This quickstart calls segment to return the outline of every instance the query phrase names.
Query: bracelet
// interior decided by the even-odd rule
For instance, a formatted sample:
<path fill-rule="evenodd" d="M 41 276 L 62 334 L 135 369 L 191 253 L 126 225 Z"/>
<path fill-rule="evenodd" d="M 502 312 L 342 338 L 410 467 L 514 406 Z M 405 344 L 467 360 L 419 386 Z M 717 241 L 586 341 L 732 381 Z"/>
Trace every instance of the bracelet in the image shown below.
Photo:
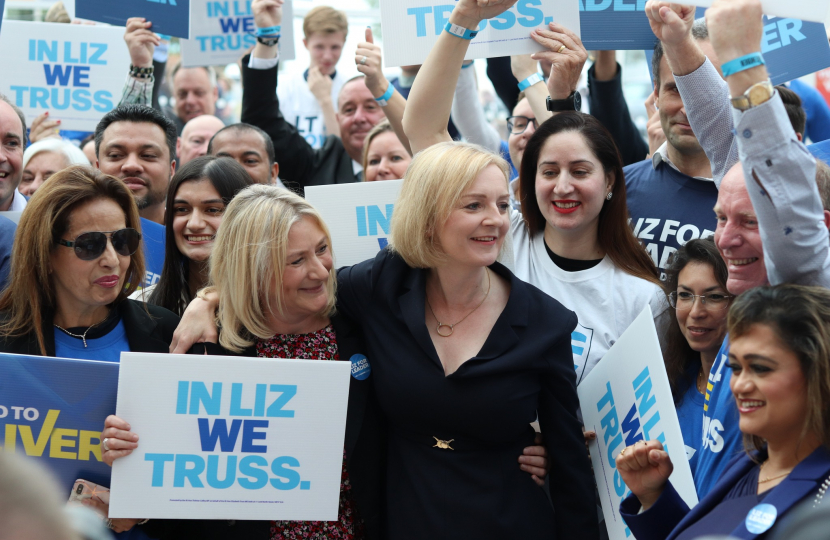
<path fill-rule="evenodd" d="M 468 64 L 462 64 L 462 69 L 466 69 L 471 67 L 474 65 L 474 61 L 470 61 L 470 63 Z"/>
<path fill-rule="evenodd" d="M 394 86 L 390 83 L 388 87 L 386 92 L 381 96 L 377 98 L 374 98 L 377 103 L 382 107 L 388 106 L 388 101 L 393 95 L 395 90 Z"/>
<path fill-rule="evenodd" d="M 145 67 L 137 67 L 131 64 L 130 63 L 129 75 L 134 78 L 145 79 L 149 78 L 153 76 L 154 68 L 153 66 Z"/>
<path fill-rule="evenodd" d="M 478 34 L 478 30 L 471 30 L 449 22 L 448 21 L 444 29 L 449 33 L 453 35 L 462 39 L 468 40 L 472 40 Z"/>
<path fill-rule="evenodd" d="M 266 46 L 271 47 L 277 45 L 279 41 L 280 36 L 272 37 L 261 37 L 257 36 L 256 38 L 257 42 Z"/>
<path fill-rule="evenodd" d="M 279 36 L 281 31 L 281 26 L 271 26 L 273 27 L 257 28 L 256 31 L 256 36 L 261 37 L 268 37 Z"/>
<path fill-rule="evenodd" d="M 520 91 L 524 91 L 531 86 L 544 80 L 541 74 L 535 73 L 518 83 L 518 87 Z"/>
<path fill-rule="evenodd" d="M 138 526 L 146 524 L 148 521 L 149 523 L 149 518 L 142 520 L 136 523 Z"/>
<path fill-rule="evenodd" d="M 722 64 L 721 68 L 724 78 L 746 70 L 766 64 L 761 52 L 756 52 L 738 58 Z"/>

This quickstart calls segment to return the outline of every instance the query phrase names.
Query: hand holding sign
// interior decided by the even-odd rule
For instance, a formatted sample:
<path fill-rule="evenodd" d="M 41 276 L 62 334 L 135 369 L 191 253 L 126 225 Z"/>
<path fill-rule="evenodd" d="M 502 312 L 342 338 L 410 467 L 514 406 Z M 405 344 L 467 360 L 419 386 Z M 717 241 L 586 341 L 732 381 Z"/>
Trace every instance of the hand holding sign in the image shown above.
<path fill-rule="evenodd" d="M 115 460 L 129 455 L 138 445 L 138 436 L 130 431 L 130 424 L 115 415 L 110 415 L 106 418 L 104 429 L 101 434 L 102 448 L 102 459 L 107 465 L 111 466 Z M 105 448 L 103 442 L 106 438 L 107 443 Z"/>
<path fill-rule="evenodd" d="M 566 99 L 575 91 L 584 65 L 588 58 L 588 54 L 578 36 L 568 29 L 554 23 L 549 23 L 549 29 L 540 28 L 532 31 L 531 36 L 536 42 L 545 47 L 546 51 L 535 53 L 531 57 L 536 60 L 547 60 L 551 65 L 551 69 L 547 83 L 551 99 L 555 100 Z"/>
<path fill-rule="evenodd" d="M 515 4 L 517 0 L 459 0 L 454 9 L 450 17 L 450 21 L 463 27 L 471 30 L 476 29 L 481 21 L 485 19 L 490 19 L 499 15 L 506 11 Z"/>
<path fill-rule="evenodd" d="M 764 27 L 762 22 L 763 14 L 760 0 L 732 0 L 728 1 L 716 0 L 706 12 L 706 20 L 710 33 L 710 42 L 722 64 L 748 54 L 761 51 L 761 43 Z"/>
<path fill-rule="evenodd" d="M 251 7 L 257 28 L 265 28 L 280 25 L 282 20 L 282 7 L 285 0 L 253 0 Z"/>
<path fill-rule="evenodd" d="M 60 138 L 59 129 L 61 122 L 59 119 L 50 119 L 48 110 L 35 118 L 31 123 L 29 139 L 31 144 L 49 138 Z"/>
<path fill-rule="evenodd" d="M 656 440 L 650 441 L 640 441 L 623 449 L 616 457 L 616 467 L 625 484 L 640 501 L 644 510 L 650 508 L 657 500 L 662 493 L 673 470 L 673 465 L 669 456 L 660 442 Z"/>
<path fill-rule="evenodd" d="M 160 38 L 150 30 L 152 23 L 143 18 L 137 17 L 128 19 L 124 36 L 125 43 L 127 44 L 132 64 L 136 67 L 151 67 L 153 63 L 154 48 L 160 45 Z"/>
<path fill-rule="evenodd" d="M 657 38 L 665 45 L 678 45 L 690 37 L 693 23 L 694 24 L 696 8 L 692 6 L 682 5 L 664 1 L 650 0 L 646 3 L 645 11 L 652 30 Z"/>

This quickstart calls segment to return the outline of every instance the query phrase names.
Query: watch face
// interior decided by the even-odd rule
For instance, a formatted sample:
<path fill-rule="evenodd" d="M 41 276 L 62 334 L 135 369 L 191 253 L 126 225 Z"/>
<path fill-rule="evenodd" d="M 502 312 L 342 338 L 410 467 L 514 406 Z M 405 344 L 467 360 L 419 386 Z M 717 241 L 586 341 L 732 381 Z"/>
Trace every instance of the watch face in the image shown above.
<path fill-rule="evenodd" d="M 582 100 L 581 95 L 579 91 L 576 91 L 573 96 L 574 108 L 575 111 L 581 111 Z"/>
<path fill-rule="evenodd" d="M 748 98 L 753 105 L 758 105 L 765 102 L 770 99 L 771 95 L 769 88 L 761 85 L 755 85 L 750 89 Z"/>

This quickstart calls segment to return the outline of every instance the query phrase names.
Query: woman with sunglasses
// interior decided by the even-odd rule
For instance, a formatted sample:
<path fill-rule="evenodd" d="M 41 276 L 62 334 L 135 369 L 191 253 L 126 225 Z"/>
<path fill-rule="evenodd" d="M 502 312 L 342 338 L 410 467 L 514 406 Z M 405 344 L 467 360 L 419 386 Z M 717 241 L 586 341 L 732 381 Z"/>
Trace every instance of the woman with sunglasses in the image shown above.
<path fill-rule="evenodd" d="M 123 351 L 167 353 L 179 317 L 165 309 L 140 303 L 127 298 L 141 282 L 144 275 L 144 260 L 140 244 L 140 219 L 133 195 L 121 180 L 86 166 L 72 166 L 52 175 L 33 195 L 20 219 L 12 253 L 12 265 L 9 286 L 0 296 L 0 352 L 118 362 Z M 118 532 L 131 528 L 138 520 L 112 520 L 113 529 Z M 102 446 L 106 450 L 106 438 Z"/>
<path fill-rule="evenodd" d="M 712 239 L 692 239 L 675 252 L 666 270 L 667 278 L 664 286 L 676 323 L 669 326 L 666 336 L 665 364 L 673 395 L 690 466 L 693 472 L 702 442 L 702 427 L 701 418 L 708 375 L 726 334 L 726 320 L 729 307 L 733 296 L 728 294 L 726 287 L 727 268 Z"/>

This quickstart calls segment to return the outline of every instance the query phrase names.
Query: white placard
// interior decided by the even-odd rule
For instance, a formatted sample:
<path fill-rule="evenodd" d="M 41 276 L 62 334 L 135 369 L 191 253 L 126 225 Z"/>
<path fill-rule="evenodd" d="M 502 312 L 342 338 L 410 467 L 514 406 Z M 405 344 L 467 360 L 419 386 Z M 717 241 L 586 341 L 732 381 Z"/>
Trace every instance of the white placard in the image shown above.
<path fill-rule="evenodd" d="M 138 450 L 113 464 L 109 517 L 263 520 L 337 520 L 351 362 L 133 353 L 121 353 L 116 414 L 129 422 L 140 438 Z"/>
<path fill-rule="evenodd" d="M 350 266 L 373 257 L 387 245 L 390 232 L 393 208 L 404 180 L 392 180 L 319 186 L 309 186 L 305 188 L 305 198 L 319 211 L 331 232 L 332 249 L 335 256 L 336 267 Z"/>
<path fill-rule="evenodd" d="M 823 23 L 827 22 L 830 15 L 830 0 L 760 0 L 765 15 L 787 18 L 792 18 L 815 22 Z M 713 0 L 684 0 L 684 4 L 693 5 L 703 7 L 711 7 Z"/>
<path fill-rule="evenodd" d="M 472 40 L 465 59 L 497 57 L 532 53 L 543 49 L 530 38 L 530 32 L 551 22 L 555 22 L 568 28 L 579 36 L 580 30 L 579 2 L 571 0 L 520 0 L 500 16 L 481 22 L 479 34 Z M 453 1 L 427 0 L 380 0 L 384 63 L 385 67 L 422 64 L 446 24 L 454 6 Z"/>
<path fill-rule="evenodd" d="M 639 440 L 660 440 L 668 452 L 674 465 L 670 480 L 678 493 L 691 508 L 698 500 L 690 468 L 685 453 L 685 447 L 650 307 L 646 307 L 577 388 L 585 427 L 596 432 L 597 438 L 588 444 L 606 525 L 611 540 L 624 540 L 631 536 L 619 512 L 619 504 L 630 492 L 621 479 L 615 464 L 616 455 L 627 446 Z"/>
<path fill-rule="evenodd" d="M 24 111 L 29 125 L 36 116 L 48 110 L 52 118 L 61 119 L 61 130 L 93 131 L 103 115 L 113 109 L 119 102 L 130 64 L 130 57 L 123 39 L 124 29 L 115 27 L 17 21 L 5 21 L 0 32 L 0 69 L 0 91 Z"/>
<path fill-rule="evenodd" d="M 191 0 L 191 39 L 181 40 L 182 64 L 186 67 L 221 65 L 237 62 L 250 48 L 256 45 L 254 17 L 251 8 L 251 0 Z M 295 59 L 293 13 L 292 1 L 288 0 L 283 6 L 283 20 L 279 45 L 280 61 Z"/>

